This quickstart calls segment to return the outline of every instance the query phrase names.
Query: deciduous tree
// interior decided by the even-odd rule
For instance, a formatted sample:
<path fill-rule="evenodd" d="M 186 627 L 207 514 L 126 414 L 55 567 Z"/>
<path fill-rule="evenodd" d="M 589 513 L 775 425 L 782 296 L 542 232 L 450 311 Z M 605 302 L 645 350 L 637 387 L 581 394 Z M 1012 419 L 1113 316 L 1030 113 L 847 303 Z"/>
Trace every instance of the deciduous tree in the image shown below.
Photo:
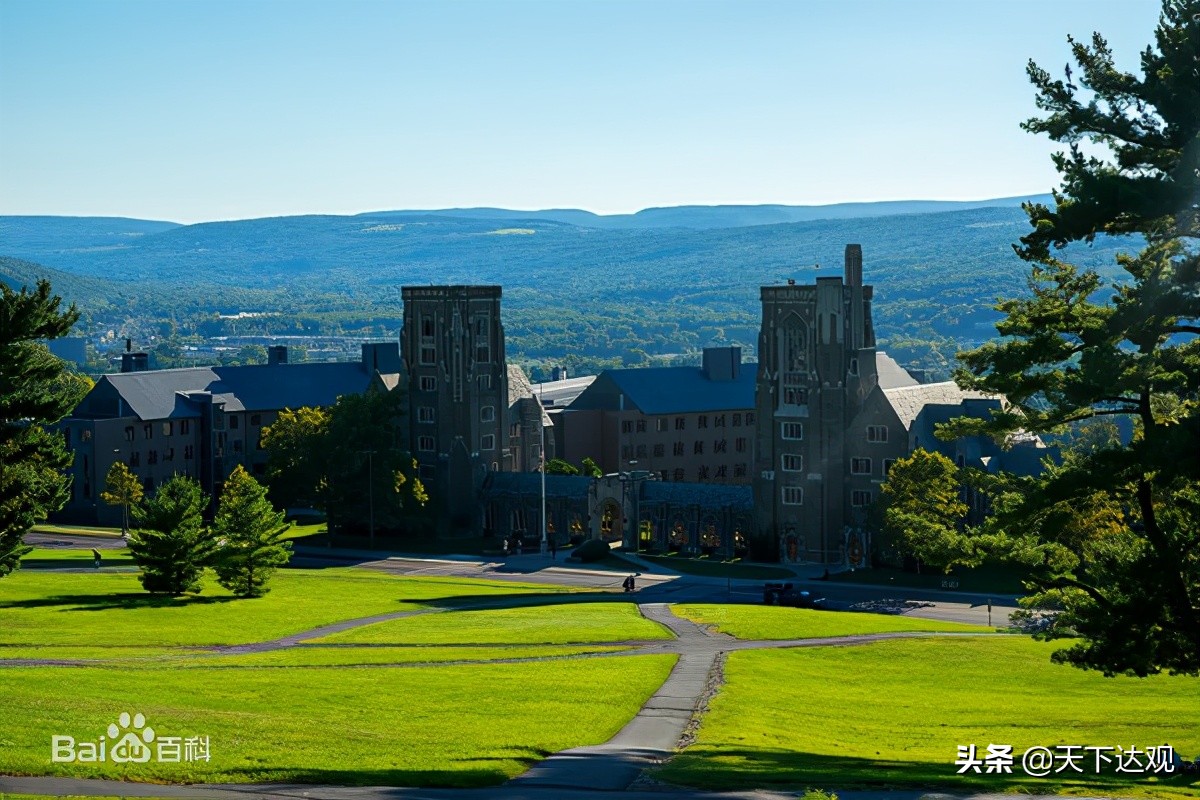
<path fill-rule="evenodd" d="M 1082 639 L 1054 657 L 1081 667 L 1142 676 L 1164 670 L 1194 674 L 1200 671 L 1200 443 L 1200 250 L 1200 0 L 1165 0 L 1153 45 L 1144 50 L 1137 74 L 1118 69 L 1106 41 L 1097 33 L 1089 43 L 1071 42 L 1077 70 L 1058 80 L 1031 62 L 1029 71 L 1043 115 L 1023 125 L 1067 146 L 1054 160 L 1063 178 L 1053 206 L 1026 206 L 1033 229 L 1015 249 L 1032 267 L 1027 295 L 1001 302 L 1000 339 L 961 355 L 960 386 L 1004 394 L 1012 405 L 989 422 L 960 420 L 943 434 L 988 433 L 1004 438 L 1020 431 L 1057 432 L 1080 419 L 1126 417 L 1135 422 L 1132 442 L 1098 447 L 1025 484 L 1001 478 L 991 540 L 1041 567 L 1033 602 L 1055 603 L 1064 610 L 1050 636 L 1078 634 Z M 1125 278 L 1107 287 L 1096 272 L 1069 264 L 1061 248 L 1102 235 L 1125 237 L 1131 253 L 1117 257 Z"/>
<path fill-rule="evenodd" d="M 42 341 L 66 335 L 79 317 L 74 305 L 61 311 L 62 299 L 52 294 L 49 282 L 42 280 L 32 292 L 25 287 L 16 292 L 0 280 L 0 578 L 18 567 L 21 556 L 28 551 L 22 540 L 31 527 L 67 503 L 70 480 L 64 473 L 72 461 L 60 435 L 46 431 L 46 427 L 62 419 L 82 399 L 81 382 L 63 379 L 65 363 L 51 354 Z"/>
<path fill-rule="evenodd" d="M 245 597 L 258 597 L 268 592 L 267 582 L 277 567 L 286 565 L 290 557 L 292 543 L 282 538 L 291 525 L 286 522 L 284 513 L 276 510 L 267 499 L 266 490 L 239 464 L 225 481 L 212 529 L 219 545 L 214 565 L 219 583 L 237 595 Z"/>
<path fill-rule="evenodd" d="M 122 461 L 115 461 L 110 468 L 106 476 L 106 489 L 99 495 L 106 504 L 122 506 L 123 515 L 122 534 L 127 536 L 129 527 L 129 512 L 131 507 L 142 500 L 144 494 L 142 485 L 138 478 L 128 468 Z"/>
<path fill-rule="evenodd" d="M 972 563 L 962 528 L 968 509 L 960 497 L 962 487 L 958 467 L 944 455 L 918 448 L 908 457 L 897 459 L 890 469 L 882 490 L 885 509 L 883 516 L 885 530 L 901 551 L 928 565 L 948 571 L 956 564 Z"/>

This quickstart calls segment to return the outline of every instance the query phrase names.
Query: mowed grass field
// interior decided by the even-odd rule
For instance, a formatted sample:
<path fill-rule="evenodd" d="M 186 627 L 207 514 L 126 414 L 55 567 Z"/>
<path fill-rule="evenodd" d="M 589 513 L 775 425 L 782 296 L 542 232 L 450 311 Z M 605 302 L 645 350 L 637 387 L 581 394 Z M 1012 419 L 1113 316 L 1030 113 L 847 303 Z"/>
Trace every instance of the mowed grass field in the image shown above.
<path fill-rule="evenodd" d="M 674 664 L 675 656 L 632 656 L 506 664 L 480 664 L 413 667 L 319 667 L 297 668 L 223 667 L 181 669 L 107 668 L 0 668 L 0 692 L 6 706 L 0 726 L 0 774 L 48 774 L 177 782 L 211 781 L 220 782 L 289 781 L 362 785 L 473 786 L 495 784 L 515 776 L 537 760 L 561 749 L 604 742 L 619 730 L 661 684 Z M 122 712 L 142 713 L 159 736 L 209 736 L 210 762 L 123 764 L 51 764 L 50 737 L 63 734 L 94 742 Z"/>
<path fill-rule="evenodd" d="M 696 741 L 655 775 L 668 782 L 708 788 L 782 787 L 865 788 L 938 786 L 946 790 L 1059 792 L 1163 798 L 1200 796 L 1200 782 L 1179 778 L 1153 783 L 1144 775 L 1084 775 L 1064 773 L 1037 780 L 1021 773 L 1020 755 L 1031 746 L 1156 746 L 1169 743 L 1188 758 L 1200 754 L 1200 680 L 1185 677 L 1113 678 L 1049 663 L 1054 645 L 1017 637 L 954 637 L 889 641 L 860 646 L 736 652 L 725 664 L 725 684 L 711 702 Z M 989 744 L 1012 744 L 1018 760 L 1013 774 L 956 775 L 957 746 L 972 744 L 985 753 Z"/>
<path fill-rule="evenodd" d="M 455 786 L 488 785 L 508 780 L 553 751 L 605 741 L 622 728 L 670 673 L 675 656 L 568 657 L 619 653 L 620 646 L 546 644 L 546 619 L 566 633 L 561 640 L 651 638 L 668 635 L 626 602 L 546 604 L 579 599 L 564 587 L 464 579 L 397 577 L 363 568 L 278 571 L 266 598 L 237 600 L 209 580 L 201 597 L 152 598 L 141 590 L 134 575 L 112 572 L 18 571 L 0 583 L 0 657 L 104 659 L 85 666 L 0 666 L 0 694 L 6 705 L 0 717 L 0 774 L 46 774 L 156 781 L 277 781 Z M 210 762 L 123 764 L 55 764 L 50 761 L 52 735 L 67 735 L 94 742 L 123 711 L 143 714 L 160 736 L 208 736 L 211 744 Z M 411 619 L 442 619 L 400 646 L 306 645 L 264 652 L 213 654 L 200 647 L 268 641 L 333 622 L 395 611 L 416 613 Z M 538 603 L 532 608 L 502 609 L 491 617 L 457 608 L 479 603 Z M 456 633 L 453 618 L 470 614 Z"/>
<path fill-rule="evenodd" d="M 701 624 L 711 625 L 719 631 L 741 639 L 774 640 L 816 638 L 896 632 L 993 633 L 995 629 L 980 626 L 897 615 L 838 612 L 775 606 L 708 604 L 678 604 L 671 607 L 676 615 Z"/>
<path fill-rule="evenodd" d="M 664 627 L 643 617 L 633 602 L 583 602 L 567 605 L 542 606 L 423 615 L 387 621 L 333 634 L 313 641 L 323 643 L 394 644 L 558 644 L 668 639 L 673 635 Z"/>
<path fill-rule="evenodd" d="M 451 578 L 400 578 L 371 570 L 348 567 L 313 570 L 290 569 L 277 572 L 271 583 L 271 591 L 262 598 L 240 599 L 218 586 L 209 573 L 201 594 L 176 598 L 151 596 L 143 590 L 135 574 L 95 572 L 87 574 L 18 569 L 0 583 L 0 658 L 5 646 L 75 647 L 114 646 L 156 647 L 236 644 L 273 639 L 342 620 L 393 612 L 422 610 L 429 604 L 449 605 L 497 599 L 517 595 L 567 595 L 571 590 L 554 586 Z"/>

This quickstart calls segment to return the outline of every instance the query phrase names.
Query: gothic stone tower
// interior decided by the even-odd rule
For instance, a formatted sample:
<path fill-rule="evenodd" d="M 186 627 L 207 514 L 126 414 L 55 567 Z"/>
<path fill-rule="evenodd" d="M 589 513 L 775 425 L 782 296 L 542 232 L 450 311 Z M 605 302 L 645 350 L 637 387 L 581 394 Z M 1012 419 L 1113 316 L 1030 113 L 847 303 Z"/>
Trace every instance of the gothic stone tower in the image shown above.
<path fill-rule="evenodd" d="M 426 481 L 446 533 L 464 536 L 478 525 L 478 496 L 487 471 L 501 468 L 508 433 L 503 429 L 508 403 L 507 370 L 500 313 L 501 286 L 430 286 L 403 288 L 404 324 L 401 335 L 401 347 L 407 381 L 410 443 L 422 480 Z"/>
<path fill-rule="evenodd" d="M 842 563 L 842 534 L 849 518 L 849 500 L 844 486 L 850 467 L 845 445 L 846 430 L 878 382 L 871 312 L 872 287 L 862 285 L 862 246 L 855 244 L 846 246 L 844 278 L 818 277 L 815 284 L 761 287 L 763 313 L 758 347 L 759 365 L 756 389 L 757 420 L 754 485 L 756 522 L 760 541 L 777 545 L 783 562 Z"/>

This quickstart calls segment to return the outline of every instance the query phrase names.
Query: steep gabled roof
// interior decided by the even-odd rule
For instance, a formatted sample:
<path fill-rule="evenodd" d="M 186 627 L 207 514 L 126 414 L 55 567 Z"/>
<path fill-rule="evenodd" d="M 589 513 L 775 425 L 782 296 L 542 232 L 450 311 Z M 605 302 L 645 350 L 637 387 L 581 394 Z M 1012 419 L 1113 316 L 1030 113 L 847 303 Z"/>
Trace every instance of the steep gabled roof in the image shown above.
<path fill-rule="evenodd" d="M 527 398 L 536 399 L 531 383 L 521 367 L 515 364 L 507 364 L 508 396 L 509 407 L 511 408 L 521 399 Z M 542 425 L 547 428 L 553 425 L 543 406 L 541 411 L 542 417 Z"/>
<path fill-rule="evenodd" d="M 931 406 L 957 406 L 968 400 L 992 400 L 999 401 L 999 397 L 972 390 L 968 391 L 962 390 L 954 382 L 947 382 L 883 388 L 884 394 L 906 430 L 910 430 L 922 411 Z"/>
<path fill-rule="evenodd" d="M 572 409 L 617 409 L 623 394 L 625 408 L 639 410 L 645 414 L 690 413 L 729 410 L 752 410 L 755 406 L 755 387 L 757 364 L 743 362 L 738 378 L 726 381 L 710 381 L 699 367 L 661 367 L 605 370 L 571 405 Z"/>
<path fill-rule="evenodd" d="M 878 377 L 879 388 L 886 389 L 896 388 L 919 385 L 917 381 L 902 367 L 884 351 L 876 351 L 876 369 Z"/>

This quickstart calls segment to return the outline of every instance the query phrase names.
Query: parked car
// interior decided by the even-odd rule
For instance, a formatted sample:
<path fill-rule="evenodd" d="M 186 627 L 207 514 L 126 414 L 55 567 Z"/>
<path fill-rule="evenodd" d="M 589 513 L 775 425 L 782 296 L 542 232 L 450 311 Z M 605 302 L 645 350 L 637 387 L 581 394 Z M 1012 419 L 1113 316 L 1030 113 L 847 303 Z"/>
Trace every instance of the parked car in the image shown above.
<path fill-rule="evenodd" d="M 826 598 L 818 597 L 805 590 L 796 590 L 792 583 L 766 583 L 764 587 L 763 603 L 770 605 L 776 605 L 815 609 L 826 609 Z"/>

